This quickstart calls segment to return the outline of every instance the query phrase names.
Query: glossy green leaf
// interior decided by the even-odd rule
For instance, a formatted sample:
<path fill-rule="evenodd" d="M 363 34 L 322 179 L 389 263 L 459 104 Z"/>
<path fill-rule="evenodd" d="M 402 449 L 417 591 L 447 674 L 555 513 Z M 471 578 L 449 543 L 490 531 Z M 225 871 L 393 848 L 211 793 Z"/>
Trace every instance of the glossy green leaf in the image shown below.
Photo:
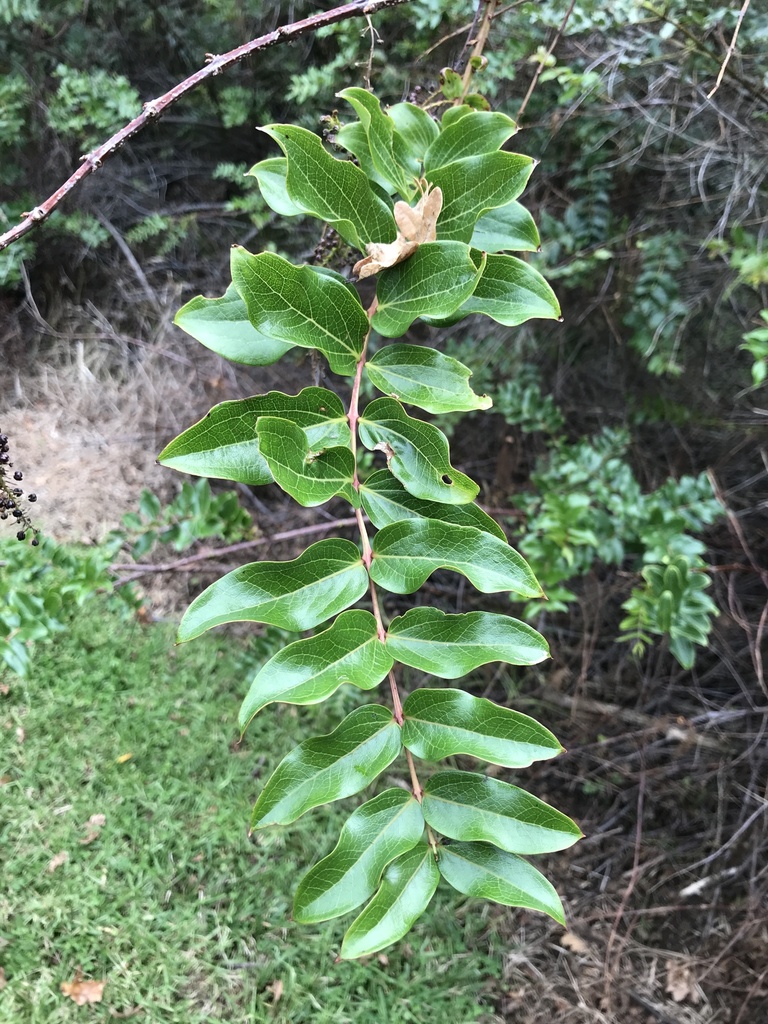
<path fill-rule="evenodd" d="M 332 852 L 312 868 L 299 883 L 294 900 L 294 918 L 301 923 L 314 923 L 331 919 L 350 912 L 374 894 L 386 865 L 412 848 L 419 842 L 424 830 L 424 822 L 419 805 L 410 793 L 398 788 L 386 790 L 354 811 L 343 827 L 338 843 Z"/>
<path fill-rule="evenodd" d="M 504 206 L 518 198 L 523 191 L 535 164 L 532 158 L 514 153 L 497 152 L 460 160 L 439 168 L 430 174 L 431 184 L 442 188 L 444 199 L 443 208 L 438 223 L 438 238 L 450 239 L 469 243 L 472 236 L 475 225 L 480 216 L 489 210 Z"/>
<path fill-rule="evenodd" d="M 376 952 L 402 938 L 426 909 L 439 882 L 440 874 L 430 847 L 423 843 L 419 844 L 392 862 L 386 870 L 379 890 L 348 930 L 344 938 L 340 955 L 342 959 L 353 959 Z"/>
<path fill-rule="evenodd" d="M 261 622 L 297 632 L 313 628 L 351 605 L 364 594 L 368 586 L 368 579 L 358 548 L 350 540 L 335 538 L 320 541 L 310 546 L 296 559 L 286 562 L 257 562 L 240 567 L 209 586 L 188 608 L 179 626 L 178 642 L 185 642 L 220 624 L 239 621 Z"/>
<path fill-rule="evenodd" d="M 289 197 L 287 189 L 287 174 L 288 164 L 285 157 L 276 157 L 263 160 L 252 167 L 245 175 L 256 178 L 263 197 L 270 208 L 282 216 L 289 216 L 305 215 L 306 211 Z"/>
<path fill-rule="evenodd" d="M 385 453 L 390 470 L 411 493 L 419 498 L 451 504 L 469 503 L 477 494 L 480 488 L 472 480 L 451 466 L 448 442 L 444 434 L 432 425 L 408 416 L 398 402 L 390 398 L 379 398 L 368 404 L 359 421 L 359 434 L 362 442 L 370 451 L 379 450 Z"/>
<path fill-rule="evenodd" d="M 295 266 L 275 253 L 263 252 L 255 256 L 241 247 L 234 247 L 231 256 L 233 282 L 244 302 L 251 322 L 259 329 L 268 332 L 270 336 L 305 348 L 316 349 L 325 355 L 332 370 L 342 375 L 354 376 L 368 330 L 368 319 L 357 296 L 336 276 L 330 276 L 308 266 Z"/>
<path fill-rule="evenodd" d="M 386 243 L 395 240 L 396 230 L 392 213 L 384 202 L 373 190 L 364 172 L 350 162 L 336 159 L 327 152 L 318 136 L 301 127 L 290 125 L 270 125 L 262 130 L 280 145 L 288 161 L 287 184 L 289 197 L 298 205 L 313 215 L 329 223 L 348 242 L 363 251 L 368 242 Z"/>
<path fill-rule="evenodd" d="M 510 853 L 537 854 L 559 851 L 569 847 L 581 838 L 582 832 L 571 819 L 532 795 L 503 781 L 475 773 L 459 771 L 444 771 L 433 775 L 424 786 L 422 809 L 426 822 L 443 835 L 465 842 L 488 842 Z"/>
<path fill-rule="evenodd" d="M 385 337 L 398 337 L 405 333 L 416 318 L 421 316 L 446 317 L 458 309 L 472 293 L 481 277 L 484 266 L 484 256 L 477 250 L 470 250 L 468 246 L 457 241 L 440 241 L 421 244 L 414 254 L 402 262 L 381 272 L 378 277 L 377 290 L 378 305 L 371 321 L 373 328 Z M 439 232 L 442 214 L 438 221 Z"/>
<path fill-rule="evenodd" d="M 250 322 L 247 310 L 234 285 L 230 284 L 223 297 L 215 298 L 195 297 L 183 306 L 176 315 L 174 323 L 206 347 L 231 361 L 248 365 L 264 366 L 273 364 L 294 347 L 292 343 L 279 340 L 257 330 Z"/>
<path fill-rule="evenodd" d="M 489 409 L 493 401 L 487 396 L 477 396 L 467 384 L 473 373 L 459 361 L 432 348 L 405 344 L 392 344 L 380 349 L 366 364 L 366 373 L 373 384 L 381 391 L 405 403 L 414 405 L 432 413 Z"/>
<path fill-rule="evenodd" d="M 441 120 L 442 129 L 444 130 L 448 127 L 454 124 L 459 120 L 472 113 L 473 108 L 466 104 L 462 104 L 446 108 L 442 115 Z"/>
<path fill-rule="evenodd" d="M 336 133 L 336 143 L 344 148 L 353 155 L 368 178 L 389 193 L 393 192 L 394 188 L 390 183 L 378 170 L 374 164 L 364 126 L 358 121 L 354 121 L 341 127 Z"/>
<path fill-rule="evenodd" d="M 388 108 L 388 113 L 395 125 L 394 147 L 397 158 L 415 176 L 421 176 L 424 158 L 429 147 L 439 134 L 440 130 L 437 124 L 424 109 L 408 102 L 402 102 Z"/>
<path fill-rule="evenodd" d="M 435 570 L 443 568 L 464 574 L 482 593 L 511 591 L 525 598 L 541 597 L 542 592 L 530 568 L 518 553 L 498 538 L 475 528 L 423 519 L 410 519 L 387 526 L 376 534 L 373 543 L 373 557 L 370 572 L 373 579 L 391 592 L 402 594 L 415 592 Z"/>
<path fill-rule="evenodd" d="M 442 678 L 453 679 L 466 675 L 481 665 L 497 661 L 515 665 L 537 664 L 549 656 L 548 645 L 542 636 L 530 626 L 509 616 L 487 612 L 448 614 L 436 608 L 423 607 L 412 609 L 393 620 L 389 628 L 387 643 L 396 660 Z"/>
<path fill-rule="evenodd" d="M 560 318 L 560 305 L 554 293 L 541 274 L 524 262 L 511 255 L 488 255 L 484 272 L 473 294 L 462 306 L 459 312 L 463 315 L 474 313 L 483 314 L 506 326 L 516 326 L 532 318 L 555 319 Z"/>
<path fill-rule="evenodd" d="M 379 529 L 405 519 L 431 519 L 463 526 L 470 526 L 491 534 L 506 543 L 506 537 L 503 530 L 491 517 L 475 504 L 449 505 L 417 498 L 405 489 L 388 469 L 374 471 L 361 485 L 360 492 L 364 510 L 375 527 Z"/>
<path fill-rule="evenodd" d="M 441 847 L 438 865 L 440 873 L 454 888 L 467 896 L 486 899 L 508 906 L 540 911 L 564 926 L 566 922 L 562 903 L 554 888 L 544 875 L 526 861 L 486 843 L 452 843 Z"/>
<path fill-rule="evenodd" d="M 409 178 L 396 159 L 394 149 L 394 123 L 390 117 L 382 111 L 379 100 L 371 93 L 361 88 L 354 87 L 343 90 L 337 94 L 351 105 L 357 114 L 365 131 L 373 164 L 379 174 L 403 196 L 409 199 L 415 192 L 415 184 Z"/>
<path fill-rule="evenodd" d="M 473 111 L 451 124 L 444 126 L 439 136 L 431 145 L 425 156 L 424 168 L 425 176 L 431 181 L 431 172 L 450 163 L 470 157 L 476 157 L 497 151 L 517 130 L 515 122 L 502 112 L 487 112 Z"/>
<path fill-rule="evenodd" d="M 207 415 L 168 444 L 158 457 L 160 464 L 190 474 L 238 481 L 255 486 L 269 483 L 274 478 L 260 450 L 256 426 L 259 416 L 279 416 L 290 421 L 302 430 L 310 447 L 319 448 L 350 444 L 350 432 L 344 407 L 338 397 L 327 389 L 311 387 L 303 389 L 296 397 L 274 392 L 247 399 L 225 402 L 213 407 Z"/>
<path fill-rule="evenodd" d="M 313 507 L 324 503 L 338 494 L 359 508 L 359 496 L 353 485 L 355 470 L 354 455 L 349 447 L 326 447 L 310 446 L 304 430 L 287 420 L 263 415 L 257 422 L 257 431 L 261 453 L 278 485 L 304 507 Z"/>
<path fill-rule="evenodd" d="M 326 736 L 310 738 L 300 744 L 284 758 L 267 782 L 254 807 L 251 822 L 251 831 L 274 824 L 287 824 L 297 819 L 311 808 L 353 795 L 367 786 L 397 757 L 401 749 L 400 730 L 390 711 L 379 705 L 369 705 L 358 708 L 345 718 L 335 730 Z"/>
<path fill-rule="evenodd" d="M 341 613 L 329 628 L 312 637 L 296 641 L 283 648 L 264 665 L 255 677 L 241 708 L 239 718 L 240 727 L 244 730 L 255 715 L 265 706 L 276 701 L 293 704 L 308 705 L 322 702 L 345 683 L 367 691 L 377 686 L 393 666 L 393 658 L 378 636 L 376 622 L 371 612 L 357 609 Z"/>
<path fill-rule="evenodd" d="M 501 707 L 488 700 L 454 689 L 424 689 L 411 692 L 404 705 L 403 744 L 417 756 L 428 761 L 436 761 L 459 754 L 469 755 L 496 764 L 513 768 L 525 767 L 538 760 L 548 759 L 561 753 L 563 749 L 552 733 L 533 719 L 511 709 Z"/>
<path fill-rule="evenodd" d="M 506 250 L 519 251 L 538 251 L 540 247 L 539 232 L 529 211 L 519 203 L 513 201 L 505 206 L 486 212 L 475 225 L 471 240 L 471 245 L 491 254 Z"/>

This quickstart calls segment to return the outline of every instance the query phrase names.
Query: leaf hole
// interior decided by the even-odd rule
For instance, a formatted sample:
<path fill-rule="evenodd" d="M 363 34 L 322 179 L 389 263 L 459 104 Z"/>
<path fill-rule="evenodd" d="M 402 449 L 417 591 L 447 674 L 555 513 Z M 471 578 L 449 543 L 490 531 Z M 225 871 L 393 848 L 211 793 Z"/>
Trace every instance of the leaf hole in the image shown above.
<path fill-rule="evenodd" d="M 453 485 L 453 480 L 447 474 L 443 474 L 441 479 L 444 484 L 451 486 Z"/>

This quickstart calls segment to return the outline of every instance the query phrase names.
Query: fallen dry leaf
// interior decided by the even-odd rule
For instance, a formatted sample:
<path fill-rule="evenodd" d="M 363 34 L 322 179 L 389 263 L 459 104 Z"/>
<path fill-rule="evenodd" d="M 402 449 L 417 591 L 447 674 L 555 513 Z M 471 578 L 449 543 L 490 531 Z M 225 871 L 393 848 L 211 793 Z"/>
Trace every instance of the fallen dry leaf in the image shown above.
<path fill-rule="evenodd" d="M 7 982 L 5 975 L 4 967 L 0 967 L 0 991 L 6 986 Z"/>
<path fill-rule="evenodd" d="M 91 816 L 86 824 L 91 827 L 100 828 L 104 826 L 106 822 L 106 816 L 101 813 L 91 815 Z"/>
<path fill-rule="evenodd" d="M 0 694 L 4 696 L 10 694 L 10 685 L 5 683 L 0 684 Z"/>
<path fill-rule="evenodd" d="M 18 743 L 23 744 L 25 740 L 25 730 L 20 726 L 16 728 L 15 734 Z"/>
<path fill-rule="evenodd" d="M 99 981 L 83 981 L 79 967 L 72 982 L 63 982 L 60 987 L 64 996 L 70 998 L 79 1006 L 101 1002 L 106 979 Z"/>
<path fill-rule="evenodd" d="M 6 785 L 12 782 L 12 777 L 8 775 L 0 776 L 0 785 Z"/>
<path fill-rule="evenodd" d="M 665 990 L 675 1002 L 680 1003 L 687 999 L 695 1005 L 701 1001 L 702 995 L 690 965 L 676 961 L 670 961 L 667 966 L 666 975 L 666 986 Z"/>
<path fill-rule="evenodd" d="M 423 180 L 418 183 L 423 194 L 414 208 L 404 201 L 399 201 L 395 204 L 393 213 L 398 230 L 396 241 L 389 243 L 370 243 L 365 247 L 368 255 L 355 264 L 353 271 L 361 280 L 374 275 L 383 269 L 395 266 L 409 257 L 417 250 L 420 244 L 436 241 L 436 223 L 442 208 L 443 196 L 440 188 L 431 189 L 428 183 Z"/>
<path fill-rule="evenodd" d="M 267 990 L 272 993 L 272 1005 L 276 1005 L 282 997 L 284 990 L 284 984 L 281 979 L 277 979 L 267 986 Z"/>
<path fill-rule="evenodd" d="M 583 954 L 587 953 L 589 949 L 588 945 L 580 936 L 575 933 L 570 931 L 565 931 L 559 940 L 560 945 L 566 949 L 578 954 Z"/>
<path fill-rule="evenodd" d="M 68 861 L 69 857 L 69 853 L 66 851 L 61 851 L 49 860 L 47 869 L 48 873 L 52 873 L 59 867 Z"/>
<path fill-rule="evenodd" d="M 122 754 L 116 758 L 116 763 L 122 764 L 133 758 L 132 752 L 127 752 Z"/>
<path fill-rule="evenodd" d="M 100 837 L 100 830 L 106 822 L 106 815 L 99 813 L 91 816 L 85 826 L 88 830 L 85 836 L 79 840 L 81 845 L 88 845 Z"/>

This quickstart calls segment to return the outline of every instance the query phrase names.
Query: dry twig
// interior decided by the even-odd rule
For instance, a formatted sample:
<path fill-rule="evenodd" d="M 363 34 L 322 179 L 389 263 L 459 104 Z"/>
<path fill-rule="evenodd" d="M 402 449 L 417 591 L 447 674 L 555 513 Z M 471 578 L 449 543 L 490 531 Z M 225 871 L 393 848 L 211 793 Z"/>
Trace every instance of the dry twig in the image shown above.
<path fill-rule="evenodd" d="M 0 236 L 0 252 L 45 221 L 53 211 L 76 186 L 150 123 L 157 121 L 168 108 L 208 79 L 219 74 L 246 58 L 280 43 L 292 40 L 314 30 L 359 16 L 366 17 L 379 10 L 409 2 L 409 0 L 355 0 L 341 6 L 277 28 L 271 32 L 248 42 L 222 55 L 206 54 L 207 65 L 158 98 L 145 103 L 141 113 L 104 143 L 82 158 L 81 166 L 47 200 L 24 215 L 20 223 Z"/>

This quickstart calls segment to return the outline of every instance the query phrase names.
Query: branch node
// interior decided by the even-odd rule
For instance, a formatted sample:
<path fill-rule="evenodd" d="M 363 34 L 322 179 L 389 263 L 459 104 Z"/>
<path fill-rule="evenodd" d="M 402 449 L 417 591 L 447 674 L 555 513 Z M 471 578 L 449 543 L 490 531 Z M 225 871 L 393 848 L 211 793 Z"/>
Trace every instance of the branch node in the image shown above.
<path fill-rule="evenodd" d="M 152 101 L 145 102 L 142 107 L 143 111 L 151 118 L 159 118 L 161 112 L 156 105 L 156 100 L 150 100 Z"/>

